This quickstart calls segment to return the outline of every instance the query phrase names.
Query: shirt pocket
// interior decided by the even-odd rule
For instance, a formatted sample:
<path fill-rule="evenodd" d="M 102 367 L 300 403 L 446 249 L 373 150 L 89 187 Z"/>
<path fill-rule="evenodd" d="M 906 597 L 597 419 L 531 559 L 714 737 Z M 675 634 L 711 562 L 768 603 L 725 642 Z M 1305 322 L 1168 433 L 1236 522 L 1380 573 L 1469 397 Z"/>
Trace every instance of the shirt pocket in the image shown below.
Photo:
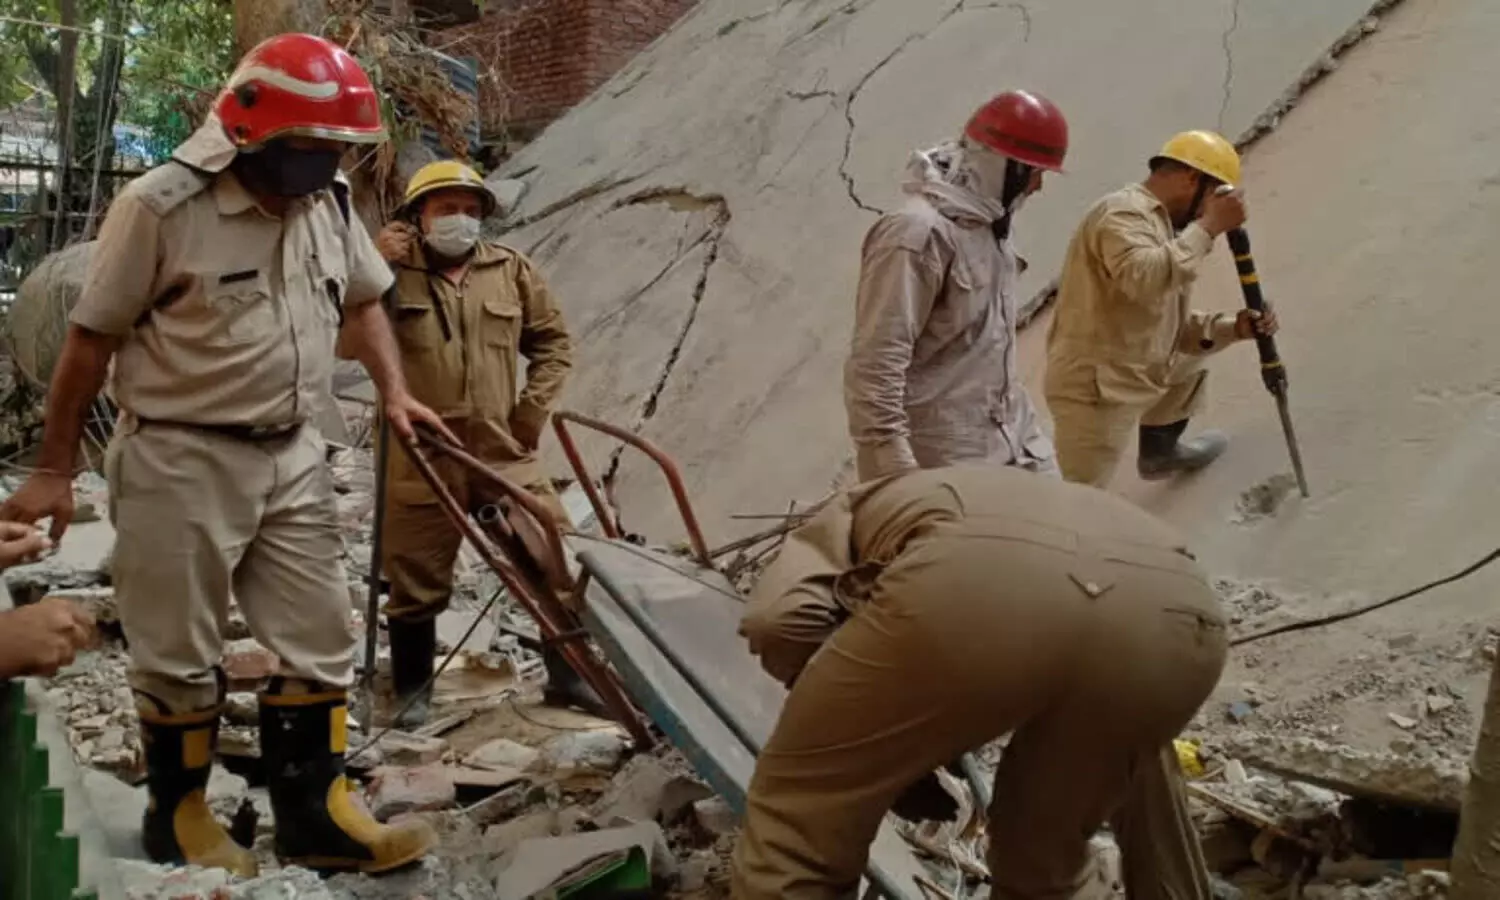
<path fill-rule="evenodd" d="M 341 328 L 344 320 L 344 306 L 348 284 L 348 272 L 343 260 L 320 254 L 309 261 L 309 290 L 314 322 L 335 329 Z"/>
<path fill-rule="evenodd" d="M 261 269 L 247 272 L 222 274 L 212 273 L 203 276 L 202 317 L 196 316 L 197 310 L 185 309 L 186 319 L 200 319 L 196 324 L 206 327 L 200 333 L 205 343 L 221 346 L 241 345 L 266 340 L 277 327 L 276 307 L 269 278 Z"/>
<path fill-rule="evenodd" d="M 482 342 L 487 346 L 494 348 L 518 349 L 522 319 L 522 311 L 519 303 L 515 298 L 504 293 L 485 297 L 482 307 L 482 314 L 479 328 Z"/>

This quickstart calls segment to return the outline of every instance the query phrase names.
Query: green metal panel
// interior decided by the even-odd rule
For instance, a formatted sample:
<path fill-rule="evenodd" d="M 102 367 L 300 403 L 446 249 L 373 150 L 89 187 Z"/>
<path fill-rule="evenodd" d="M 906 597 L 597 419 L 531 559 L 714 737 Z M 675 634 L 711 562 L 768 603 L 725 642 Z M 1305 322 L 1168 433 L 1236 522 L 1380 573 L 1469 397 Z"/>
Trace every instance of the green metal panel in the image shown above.
<path fill-rule="evenodd" d="M 79 844 L 76 836 L 65 833 L 65 791 L 49 785 L 49 751 L 38 739 L 37 714 L 28 709 L 24 686 L 20 681 L 0 682 L 0 896 L 12 900 L 96 900 L 95 893 L 79 891 Z"/>

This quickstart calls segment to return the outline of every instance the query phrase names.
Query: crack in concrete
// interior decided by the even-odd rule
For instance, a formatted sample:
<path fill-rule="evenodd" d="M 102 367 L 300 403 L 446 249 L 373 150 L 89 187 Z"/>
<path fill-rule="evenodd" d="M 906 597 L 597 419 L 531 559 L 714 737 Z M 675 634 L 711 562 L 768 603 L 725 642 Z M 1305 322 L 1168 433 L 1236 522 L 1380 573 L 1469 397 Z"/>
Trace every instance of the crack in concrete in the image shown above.
<path fill-rule="evenodd" d="M 1382 17 L 1407 0 L 1375 0 L 1364 17 L 1353 25 L 1275 101 L 1235 140 L 1236 147 L 1243 153 L 1262 137 L 1278 127 L 1281 118 L 1295 106 L 1310 88 L 1336 69 L 1340 58 L 1352 48 L 1377 31 Z"/>
<path fill-rule="evenodd" d="M 732 216 L 726 199 L 721 194 L 696 194 L 684 187 L 665 187 L 651 189 L 623 198 L 610 206 L 612 210 L 634 205 L 658 203 L 668 205 L 672 210 L 685 213 L 712 212 L 713 218 L 704 234 L 690 245 L 680 248 L 673 260 L 653 279 L 622 306 L 636 302 L 650 289 L 666 277 L 686 256 L 705 244 L 707 248 L 700 274 L 694 286 L 689 310 L 655 380 L 629 429 L 639 433 L 657 412 L 661 395 L 665 391 L 695 323 L 708 286 L 710 273 L 719 256 L 722 241 Z M 608 466 L 601 480 L 608 489 L 617 475 L 625 446 L 616 448 L 611 454 Z"/>
<path fill-rule="evenodd" d="M 839 173 L 845 184 L 847 194 L 856 207 L 882 216 L 884 211 L 867 203 L 859 196 L 854 177 L 848 170 L 857 125 L 854 115 L 854 104 L 869 81 L 913 44 L 926 38 L 959 13 L 974 9 L 1012 9 L 1017 11 L 1022 18 L 1023 44 L 1030 39 L 1032 22 L 1029 10 L 1023 3 L 994 3 L 970 6 L 969 0 L 957 0 L 929 29 L 909 35 L 873 67 L 863 75 L 849 92 L 842 107 L 847 126 L 842 156 L 839 165 Z"/>
<path fill-rule="evenodd" d="M 1231 20 L 1229 25 L 1222 34 L 1221 42 L 1225 58 L 1225 69 L 1223 81 L 1221 104 L 1217 120 L 1216 130 L 1222 133 L 1225 126 L 1225 121 L 1231 100 L 1234 77 L 1234 59 L 1232 45 L 1232 39 L 1239 26 L 1240 16 L 1240 0 L 1230 0 L 1230 12 Z"/>
<path fill-rule="evenodd" d="M 616 189 L 636 182 L 647 173 L 600 180 L 583 187 L 529 215 L 515 221 L 505 223 L 506 231 L 513 231 L 528 227 L 570 207 L 589 200 Z"/>

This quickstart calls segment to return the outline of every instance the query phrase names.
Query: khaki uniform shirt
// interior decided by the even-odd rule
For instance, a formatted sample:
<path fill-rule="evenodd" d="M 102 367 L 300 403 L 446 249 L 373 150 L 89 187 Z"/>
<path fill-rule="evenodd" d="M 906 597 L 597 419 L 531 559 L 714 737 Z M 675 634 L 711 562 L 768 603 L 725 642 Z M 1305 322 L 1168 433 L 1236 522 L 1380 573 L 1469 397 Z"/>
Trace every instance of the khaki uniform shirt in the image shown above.
<path fill-rule="evenodd" d="M 943 182 L 925 155 L 917 154 L 904 205 L 875 222 L 864 241 L 851 353 L 844 372 L 845 405 L 862 481 L 915 468 L 931 468 L 963 462 L 984 462 L 1048 469 L 1055 454 L 1019 376 L 1015 359 L 1017 258 L 1010 241 L 997 241 L 991 227 L 998 209 L 960 187 Z"/>
<path fill-rule="evenodd" d="M 414 397 L 445 418 L 473 454 L 524 486 L 543 480 L 534 449 L 523 446 L 512 436 L 512 422 L 541 426 L 562 390 L 572 361 L 572 344 L 560 310 L 539 272 L 524 255 L 497 242 L 481 242 L 459 284 L 426 269 L 421 245 L 414 246 L 409 256 L 398 264 L 393 319 L 408 385 Z M 404 454 L 393 453 L 390 474 L 391 497 L 399 502 L 422 502 L 436 499 Z M 521 384 L 520 357 L 528 359 L 524 388 Z"/>
<path fill-rule="evenodd" d="M 284 426 L 307 421 L 320 395 L 330 390 L 335 343 L 345 307 L 377 301 L 393 278 L 357 217 L 346 222 L 331 189 L 293 201 L 282 219 L 266 213 L 229 170 L 207 175 L 170 162 L 132 181 L 113 201 L 92 254 L 88 275 L 71 320 L 92 331 L 125 338 L 113 364 L 112 393 L 119 406 L 137 419 L 204 425 Z"/>
<path fill-rule="evenodd" d="M 1176 235 L 1165 206 L 1142 185 L 1132 185 L 1103 198 L 1088 212 L 1074 236 L 1065 258 L 1054 317 L 1049 332 L 1045 393 L 1049 399 L 1148 406 L 1162 396 L 1169 386 L 1168 378 L 1181 354 L 1206 355 L 1234 343 L 1235 316 L 1200 312 L 1191 308 L 1191 288 L 1201 264 L 1213 248 L 1214 239 L 1195 222 Z"/>

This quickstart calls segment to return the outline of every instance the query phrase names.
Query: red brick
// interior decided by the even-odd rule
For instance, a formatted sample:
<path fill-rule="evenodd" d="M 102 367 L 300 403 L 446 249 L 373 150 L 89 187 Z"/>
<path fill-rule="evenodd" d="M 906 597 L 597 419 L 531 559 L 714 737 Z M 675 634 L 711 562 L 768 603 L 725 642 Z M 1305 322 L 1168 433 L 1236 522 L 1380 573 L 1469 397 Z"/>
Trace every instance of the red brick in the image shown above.
<path fill-rule="evenodd" d="M 550 122 L 587 97 L 696 4 L 697 0 L 501 0 L 489 3 L 480 22 L 457 30 L 463 36 L 456 53 L 480 57 L 482 74 L 494 74 L 481 79 L 481 114 L 484 126 L 492 129 L 504 126 L 536 127 Z"/>

